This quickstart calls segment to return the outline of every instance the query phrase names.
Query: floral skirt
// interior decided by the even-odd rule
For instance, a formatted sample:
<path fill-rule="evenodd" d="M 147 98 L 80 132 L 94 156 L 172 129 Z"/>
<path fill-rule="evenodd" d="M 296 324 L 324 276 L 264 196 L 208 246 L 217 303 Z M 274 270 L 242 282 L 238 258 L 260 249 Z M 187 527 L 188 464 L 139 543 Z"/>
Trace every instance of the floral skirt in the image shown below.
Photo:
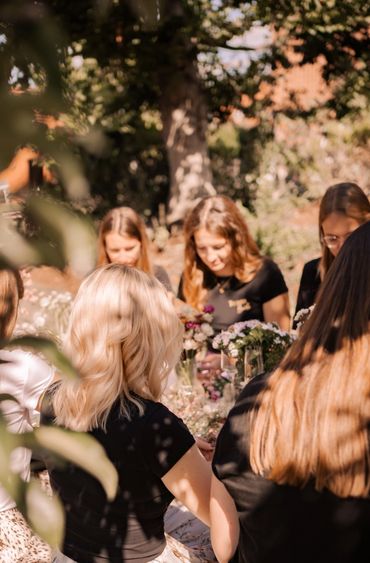
<path fill-rule="evenodd" d="M 37 536 L 32 531 L 21 514 L 15 507 L 7 510 L 0 512 L 0 563 L 50 563 L 51 559 L 51 548 L 46 544 Z"/>
<path fill-rule="evenodd" d="M 191 549 L 188 548 L 172 537 L 166 535 L 167 545 L 163 552 L 157 557 L 149 562 L 147 563 L 204 563 L 217 560 L 214 559 L 209 559 L 202 554 L 198 554 Z M 55 552 L 51 563 L 78 563 L 59 552 Z"/>

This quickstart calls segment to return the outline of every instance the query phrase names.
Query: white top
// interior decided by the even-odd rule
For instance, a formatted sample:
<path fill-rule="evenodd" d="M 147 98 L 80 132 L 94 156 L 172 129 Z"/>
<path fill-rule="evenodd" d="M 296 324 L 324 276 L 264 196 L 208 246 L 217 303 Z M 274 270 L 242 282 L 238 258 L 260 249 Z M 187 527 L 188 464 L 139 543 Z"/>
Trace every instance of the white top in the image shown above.
<path fill-rule="evenodd" d="M 36 407 L 41 395 L 52 379 L 54 370 L 40 358 L 28 352 L 21 350 L 3 350 L 0 353 L 0 393 L 10 394 L 18 400 L 19 404 L 14 401 L 0 401 L 0 408 L 7 421 L 9 430 L 14 433 L 22 433 L 32 430 L 32 423 L 36 414 Z M 28 480 L 30 476 L 30 467 L 31 451 L 25 448 L 17 448 L 11 454 L 11 470 L 20 475 L 22 479 Z M 6 510 L 15 506 L 15 503 L 0 486 L 0 511 Z"/>

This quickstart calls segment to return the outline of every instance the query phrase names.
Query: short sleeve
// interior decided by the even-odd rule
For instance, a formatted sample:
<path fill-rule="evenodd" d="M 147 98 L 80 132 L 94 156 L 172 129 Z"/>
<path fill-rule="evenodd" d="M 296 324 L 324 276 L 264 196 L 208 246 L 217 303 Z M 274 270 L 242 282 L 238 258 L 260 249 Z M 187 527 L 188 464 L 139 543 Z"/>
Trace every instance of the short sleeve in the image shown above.
<path fill-rule="evenodd" d="M 251 380 L 244 388 L 239 396 L 235 405 L 230 412 L 222 429 L 217 439 L 214 457 L 213 456 L 212 468 L 214 473 L 218 479 L 224 481 L 225 479 L 237 477 L 250 470 L 249 457 L 249 445 L 250 437 L 249 418 L 248 413 L 255 408 L 256 400 L 260 392 L 265 388 L 269 375 L 263 374 Z"/>
<path fill-rule="evenodd" d="M 194 444 L 195 440 L 186 426 L 181 420 L 163 405 L 158 403 L 152 413 L 147 417 L 143 431 L 142 442 L 142 450 L 146 463 L 153 473 L 162 478 L 181 458 Z"/>
<path fill-rule="evenodd" d="M 319 268 L 320 259 L 315 259 L 305 264 L 303 270 L 299 286 L 295 316 L 301 309 L 305 309 L 310 307 L 314 304 L 315 298 L 321 283 Z"/>
<path fill-rule="evenodd" d="M 185 297 L 183 291 L 183 275 L 181 275 L 181 276 L 178 288 L 177 296 L 179 300 L 185 301 Z"/>
<path fill-rule="evenodd" d="M 53 368 L 40 358 L 32 354 L 28 354 L 26 365 L 27 371 L 27 376 L 24 387 L 24 407 L 30 411 L 35 410 L 41 396 L 46 389 L 53 378 L 54 370 Z"/>
<path fill-rule="evenodd" d="M 288 289 L 281 271 L 275 262 L 269 259 L 265 258 L 263 265 L 257 276 L 259 277 L 260 289 L 261 302 L 265 303 L 278 296 L 287 293 Z"/>
<path fill-rule="evenodd" d="M 173 293 L 173 290 L 168 274 L 164 268 L 160 266 L 156 265 L 154 267 L 154 274 L 158 281 L 160 281 L 165 288 L 170 292 Z"/>

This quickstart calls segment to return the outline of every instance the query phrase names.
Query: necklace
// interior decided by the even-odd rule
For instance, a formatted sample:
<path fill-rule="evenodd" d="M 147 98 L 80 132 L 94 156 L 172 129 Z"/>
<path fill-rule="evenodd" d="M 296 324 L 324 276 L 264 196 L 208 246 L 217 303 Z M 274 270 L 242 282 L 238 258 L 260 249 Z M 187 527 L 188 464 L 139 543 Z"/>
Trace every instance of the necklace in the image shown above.
<path fill-rule="evenodd" d="M 219 294 L 224 294 L 226 290 L 230 288 L 230 283 L 233 276 L 229 276 L 229 277 L 222 279 L 222 281 L 217 282 L 216 285 L 217 289 Z"/>

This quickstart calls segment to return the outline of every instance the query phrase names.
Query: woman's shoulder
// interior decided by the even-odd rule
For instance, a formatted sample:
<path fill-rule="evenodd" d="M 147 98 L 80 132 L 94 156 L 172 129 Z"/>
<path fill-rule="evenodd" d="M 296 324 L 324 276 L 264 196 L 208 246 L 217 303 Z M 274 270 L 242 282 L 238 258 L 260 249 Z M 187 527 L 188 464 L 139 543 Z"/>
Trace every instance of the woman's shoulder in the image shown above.
<path fill-rule="evenodd" d="M 272 258 L 267 256 L 263 256 L 261 261 L 261 265 L 259 271 L 272 272 L 279 272 L 281 271 L 279 266 L 278 265 Z"/>
<path fill-rule="evenodd" d="M 157 280 L 161 282 L 167 290 L 173 292 L 173 290 L 168 273 L 167 272 L 163 266 L 154 263 L 153 268 L 153 273 Z"/>
<path fill-rule="evenodd" d="M 255 288 L 264 295 L 263 301 L 267 301 L 278 295 L 288 292 L 288 289 L 283 275 L 281 270 L 275 261 L 268 257 L 263 257 L 260 268 L 257 271 L 252 281 Z"/>
<path fill-rule="evenodd" d="M 0 349 L 0 367 L 2 366 L 6 367 L 6 370 L 16 371 L 25 378 L 30 373 L 34 373 L 36 377 L 38 376 L 42 378 L 47 374 L 52 371 L 52 367 L 41 358 L 32 352 L 21 349 L 16 348 L 12 349 Z"/>
<path fill-rule="evenodd" d="M 259 393 L 267 387 L 269 374 L 263 374 L 252 379 L 244 388 L 238 397 L 236 403 L 229 413 L 224 425 L 219 434 L 216 444 L 214 459 L 212 464 L 214 472 L 218 478 L 222 480 L 226 475 L 234 474 L 240 474 L 249 467 L 248 455 L 250 430 L 248 413 L 258 407 L 257 402 Z"/>
<path fill-rule="evenodd" d="M 314 259 L 309 261 L 304 264 L 303 271 L 303 275 L 311 277 L 315 277 L 319 275 L 319 270 L 320 258 L 316 258 Z"/>

